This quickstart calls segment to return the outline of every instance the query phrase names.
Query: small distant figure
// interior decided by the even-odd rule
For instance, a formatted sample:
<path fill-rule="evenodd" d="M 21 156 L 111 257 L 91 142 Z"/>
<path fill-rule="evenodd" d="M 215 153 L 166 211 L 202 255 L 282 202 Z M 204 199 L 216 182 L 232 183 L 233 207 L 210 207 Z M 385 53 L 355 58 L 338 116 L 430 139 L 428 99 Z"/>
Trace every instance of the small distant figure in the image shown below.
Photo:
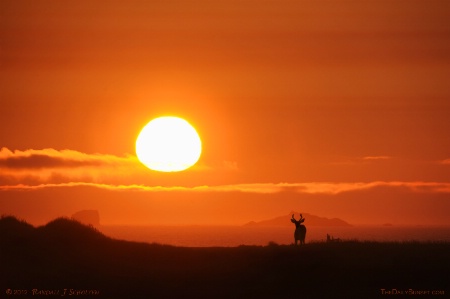
<path fill-rule="evenodd" d="M 298 220 L 296 220 L 293 213 L 291 220 L 291 222 L 295 224 L 296 228 L 294 234 L 295 245 L 297 245 L 297 242 L 300 241 L 300 245 L 305 244 L 306 231 L 306 227 L 303 224 L 303 223 L 305 221 L 305 217 L 304 219 L 301 213 L 300 215 L 300 219 Z"/>
<path fill-rule="evenodd" d="M 327 243 L 340 242 L 341 240 L 340 238 L 336 238 L 336 240 L 332 235 L 331 237 L 328 233 L 327 235 Z"/>

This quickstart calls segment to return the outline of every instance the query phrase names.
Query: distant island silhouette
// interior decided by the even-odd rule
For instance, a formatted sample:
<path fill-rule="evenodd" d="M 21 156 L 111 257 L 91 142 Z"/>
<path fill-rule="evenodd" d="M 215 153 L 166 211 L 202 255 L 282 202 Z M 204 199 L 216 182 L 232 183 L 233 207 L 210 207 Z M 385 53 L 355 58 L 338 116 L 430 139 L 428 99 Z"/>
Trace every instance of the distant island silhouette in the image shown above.
<path fill-rule="evenodd" d="M 0 291 L 2 295 L 21 292 L 23 298 L 46 298 L 60 296 L 69 292 L 77 297 L 114 299 L 125 298 L 259 298 L 293 298 L 300 294 L 305 298 L 379 298 L 391 292 L 434 292 L 441 295 L 448 294 L 448 278 L 450 243 L 389 242 L 385 243 L 348 241 L 327 243 L 308 243 L 302 246 L 280 245 L 271 242 L 266 246 L 251 246 L 190 248 L 116 240 L 105 236 L 94 227 L 66 218 L 58 218 L 43 226 L 35 227 L 12 216 L 0 217 Z M 303 271 L 300 281 L 298 277 L 299 271 Z"/>
<path fill-rule="evenodd" d="M 353 226 L 345 221 L 338 218 L 332 218 L 332 219 L 321 217 L 314 215 L 306 213 L 302 213 L 304 218 L 308 218 L 308 226 L 319 226 L 342 227 L 348 227 Z M 292 213 L 293 214 L 297 215 L 301 213 L 293 211 L 285 215 L 266 220 L 256 222 L 254 221 L 245 224 L 245 226 L 280 226 L 291 227 L 292 225 L 290 221 Z"/>

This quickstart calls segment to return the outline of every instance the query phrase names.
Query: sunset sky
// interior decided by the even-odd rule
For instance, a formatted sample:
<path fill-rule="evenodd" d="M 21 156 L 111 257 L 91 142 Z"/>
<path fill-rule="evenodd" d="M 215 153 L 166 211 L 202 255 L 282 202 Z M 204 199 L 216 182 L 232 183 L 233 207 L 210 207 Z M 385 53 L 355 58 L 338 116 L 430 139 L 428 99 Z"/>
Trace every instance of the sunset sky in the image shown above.
<path fill-rule="evenodd" d="M 37 225 L 86 209 L 98 209 L 102 224 L 239 224 L 271 218 L 296 211 L 345 220 L 353 224 L 450 224 L 450 5 L 448 0 L 349 0 L 261 1 L 199 0 L 117 1 L 1 0 L 0 6 L 0 214 L 12 214 Z M 138 161 L 135 154 L 135 141 L 142 127 L 152 119 L 163 115 L 182 116 L 197 129 L 203 144 L 203 154 L 195 166 L 184 172 L 165 173 L 149 170 Z"/>

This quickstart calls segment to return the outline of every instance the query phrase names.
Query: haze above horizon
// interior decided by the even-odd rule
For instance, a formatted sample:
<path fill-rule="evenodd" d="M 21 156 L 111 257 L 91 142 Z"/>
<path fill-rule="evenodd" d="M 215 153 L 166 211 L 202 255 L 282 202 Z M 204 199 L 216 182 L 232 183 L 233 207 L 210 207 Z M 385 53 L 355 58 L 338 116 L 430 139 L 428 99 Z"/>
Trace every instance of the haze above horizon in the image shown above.
<path fill-rule="evenodd" d="M 450 7 L 445 0 L 427 1 L 358 1 L 354 0 L 284 1 L 135 1 L 103 3 L 85 0 L 62 3 L 58 1 L 5 0 L 0 3 L 1 70 L 0 75 L 0 214 L 13 214 L 32 223 L 45 223 L 52 219 L 86 209 L 100 210 L 104 223 L 142 225 L 230 225 L 268 219 L 292 210 L 345 220 L 353 224 L 450 225 L 450 140 L 448 132 L 450 125 Z M 187 120 L 201 136 L 202 155 L 193 167 L 177 173 L 160 173 L 147 169 L 136 159 L 134 146 L 139 132 L 150 120 L 163 115 L 175 115 Z"/>

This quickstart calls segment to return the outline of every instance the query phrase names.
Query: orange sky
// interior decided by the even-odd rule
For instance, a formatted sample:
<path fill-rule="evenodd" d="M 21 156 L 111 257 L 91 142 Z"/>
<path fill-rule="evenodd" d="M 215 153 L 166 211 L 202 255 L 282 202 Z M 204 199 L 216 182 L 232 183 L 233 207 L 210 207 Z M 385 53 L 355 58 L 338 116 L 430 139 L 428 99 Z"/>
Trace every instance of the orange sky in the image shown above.
<path fill-rule="evenodd" d="M 330 217 L 339 217 L 352 223 L 404 223 L 450 224 L 450 21 L 450 6 L 446 0 L 426 1 L 312 1 L 63 1 L 37 1 L 5 0 L 0 2 L 0 214 L 15 214 L 36 223 L 89 208 L 99 209 L 104 223 L 238 224 L 282 215 L 294 210 Z M 140 165 L 135 158 L 134 143 L 141 128 L 154 117 L 169 114 L 183 117 L 196 127 L 203 141 L 203 154 L 196 166 L 185 172 L 170 174 L 153 172 Z"/>

